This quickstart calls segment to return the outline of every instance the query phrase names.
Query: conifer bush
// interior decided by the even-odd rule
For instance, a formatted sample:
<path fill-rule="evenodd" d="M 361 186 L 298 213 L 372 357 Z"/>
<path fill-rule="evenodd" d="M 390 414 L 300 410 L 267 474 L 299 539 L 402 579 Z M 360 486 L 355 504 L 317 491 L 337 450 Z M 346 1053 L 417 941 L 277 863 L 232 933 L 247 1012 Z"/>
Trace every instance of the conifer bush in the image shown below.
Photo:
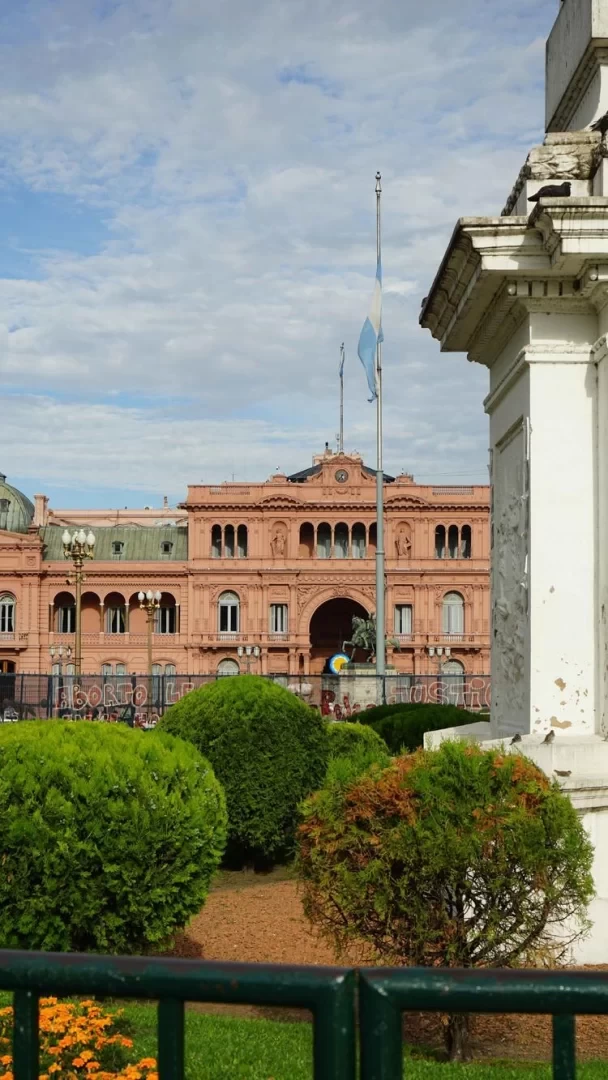
<path fill-rule="evenodd" d="M 328 739 L 325 722 L 318 711 L 312 709 L 291 692 L 269 679 L 251 675 L 219 679 L 187 694 L 164 714 L 157 727 L 193 744 L 208 758 L 226 793 L 229 827 L 228 855 L 231 863 L 249 862 L 261 866 L 286 856 L 293 851 L 300 802 L 323 783 L 328 762 Z"/>
<path fill-rule="evenodd" d="M 48 720 L 0 726 L 0 940 L 4 948 L 127 953 L 158 951 L 201 908 L 225 846 L 227 821 L 224 794 L 208 762 L 192 748 L 167 735 L 152 735 L 117 725 Z"/>
<path fill-rule="evenodd" d="M 586 908 L 593 894 L 591 871 L 593 848 L 569 798 L 525 757 L 446 741 L 438 750 L 418 752 L 395 759 L 386 770 L 375 766 L 362 775 L 331 782 L 307 800 L 300 832 L 299 873 L 304 887 L 305 914 L 339 951 L 351 941 L 365 944 L 374 962 L 435 967 L 516 967 L 532 961 L 564 958 L 573 940 L 587 930 Z M 467 1017 L 450 1016 L 445 1037 L 451 1059 L 467 1058 L 469 1051 Z"/>

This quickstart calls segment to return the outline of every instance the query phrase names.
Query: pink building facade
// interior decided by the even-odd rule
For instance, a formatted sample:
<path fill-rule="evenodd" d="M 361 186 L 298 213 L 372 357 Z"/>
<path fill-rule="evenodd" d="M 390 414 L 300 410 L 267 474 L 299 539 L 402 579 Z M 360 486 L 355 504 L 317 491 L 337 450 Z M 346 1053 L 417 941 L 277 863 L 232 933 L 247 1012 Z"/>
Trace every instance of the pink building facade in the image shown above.
<path fill-rule="evenodd" d="M 75 609 L 70 562 L 63 557 L 62 532 L 82 526 L 96 535 L 95 556 L 87 565 L 82 602 L 83 674 L 123 675 L 147 671 L 146 616 L 137 599 L 139 590 L 162 593 L 153 634 L 154 671 L 158 674 L 199 675 L 229 674 L 247 670 L 285 676 L 319 675 L 350 635 L 353 615 L 366 615 L 375 609 L 375 475 L 356 454 L 336 454 L 328 450 L 314 458 L 312 467 L 290 476 L 278 474 L 259 484 L 190 485 L 186 500 L 177 508 L 111 511 L 53 510 L 41 494 L 30 501 L 0 477 L 0 673 L 50 672 L 59 646 L 74 649 Z M 400 647 L 389 646 L 387 662 L 398 674 L 489 674 L 489 487 L 421 486 L 406 474 L 385 478 L 386 632 Z"/>

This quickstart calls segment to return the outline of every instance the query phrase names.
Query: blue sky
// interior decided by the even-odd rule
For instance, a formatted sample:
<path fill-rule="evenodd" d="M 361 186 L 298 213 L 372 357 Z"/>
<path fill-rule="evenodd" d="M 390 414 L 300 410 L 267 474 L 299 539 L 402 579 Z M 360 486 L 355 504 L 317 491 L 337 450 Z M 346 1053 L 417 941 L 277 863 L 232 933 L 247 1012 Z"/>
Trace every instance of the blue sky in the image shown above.
<path fill-rule="evenodd" d="M 497 0 L 378 0 L 374 5 L 357 0 L 226 0 L 220 5 L 201 0 L 4 0 L 0 21 L 0 467 L 26 493 L 46 492 L 56 506 L 142 505 L 181 500 L 189 482 L 264 479 L 275 471 L 303 468 L 337 432 L 339 344 L 346 342 L 346 445 L 374 461 L 374 411 L 355 349 L 372 290 L 375 267 L 374 173 L 383 173 L 385 468 L 410 471 L 422 482 L 468 483 L 487 480 L 486 372 L 458 356 L 441 354 L 416 317 L 458 216 L 499 213 L 529 148 L 542 140 L 544 42 L 557 12 L 557 0 L 499 5 Z"/>

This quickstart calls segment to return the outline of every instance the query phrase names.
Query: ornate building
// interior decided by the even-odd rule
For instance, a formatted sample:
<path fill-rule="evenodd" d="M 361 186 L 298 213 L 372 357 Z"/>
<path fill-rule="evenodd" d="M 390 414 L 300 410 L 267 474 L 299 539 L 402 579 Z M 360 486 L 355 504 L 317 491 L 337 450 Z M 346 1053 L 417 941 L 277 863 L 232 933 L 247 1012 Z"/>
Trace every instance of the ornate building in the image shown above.
<path fill-rule="evenodd" d="M 48 672 L 52 664 L 51 649 L 74 647 L 75 599 L 62 541 L 63 530 L 83 527 L 96 534 L 95 555 L 87 564 L 82 599 L 83 673 L 120 675 L 147 671 L 146 613 L 139 608 L 138 591 L 151 589 L 162 594 L 152 637 L 156 674 L 210 674 L 251 670 L 266 674 L 320 675 L 328 659 L 350 636 L 352 616 L 373 612 L 375 589 L 375 474 L 357 454 L 336 454 L 328 449 L 309 468 L 290 476 L 277 474 L 261 484 L 190 485 L 187 498 L 178 508 L 112 511 L 51 510 L 46 497 L 36 494 L 34 504 L 0 477 L 0 672 Z M 385 476 L 386 592 L 387 634 L 400 645 L 388 649 L 387 663 L 403 674 L 489 673 L 489 487 L 419 486 L 410 475 Z"/>

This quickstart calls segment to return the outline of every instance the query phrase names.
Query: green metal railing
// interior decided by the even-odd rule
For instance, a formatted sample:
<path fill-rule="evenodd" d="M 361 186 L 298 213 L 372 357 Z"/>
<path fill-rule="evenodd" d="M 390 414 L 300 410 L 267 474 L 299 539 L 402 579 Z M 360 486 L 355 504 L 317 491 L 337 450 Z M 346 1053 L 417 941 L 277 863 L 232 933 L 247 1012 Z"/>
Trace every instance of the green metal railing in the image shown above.
<path fill-rule="evenodd" d="M 313 1014 L 313 1059 L 315 1080 L 355 1080 L 357 1073 L 357 1005 L 361 1080 L 401 1080 L 403 1074 L 402 1019 L 403 1012 L 435 1011 L 443 1013 L 508 1013 L 551 1014 L 553 1018 L 553 1073 L 555 1080 L 575 1080 L 575 1014 L 608 1014 L 608 972 L 572 971 L 528 971 L 362 968 L 358 972 L 347 968 L 226 963 L 170 959 L 114 957 L 0 950 L 0 990 L 13 991 L 15 1016 L 13 1048 L 13 1080 L 38 1080 L 38 1009 L 40 996 L 100 995 L 121 998 L 153 999 L 158 1001 L 158 1080 L 183 1080 L 185 1050 L 184 1003 L 205 1002 L 306 1008 Z"/>
<path fill-rule="evenodd" d="M 306 1008 L 313 1014 L 313 1056 L 315 1080 L 354 1080 L 356 1047 L 354 1004 L 356 973 L 343 968 L 226 963 L 170 959 L 137 958 L 55 953 L 42 953 L 0 950 L 0 989 L 14 992 L 13 1080 L 38 1080 L 38 1004 L 40 996 L 100 995 L 121 998 L 158 999 L 158 1062 L 159 1080 L 184 1080 L 184 1002 L 211 1002 L 229 1005 L 248 1004 Z"/>
<path fill-rule="evenodd" d="M 608 1012 L 608 972 L 575 971 L 420 969 L 362 969 L 359 980 L 359 1015 L 361 1058 L 361 1075 L 364 1080 L 395 1080 L 402 1077 L 402 1013 L 408 1011 L 437 1011 L 443 1013 L 502 1013 L 551 1014 L 553 1021 L 553 1080 L 574 1080 L 576 1071 L 575 1054 L 575 1014 L 604 1014 Z"/>

